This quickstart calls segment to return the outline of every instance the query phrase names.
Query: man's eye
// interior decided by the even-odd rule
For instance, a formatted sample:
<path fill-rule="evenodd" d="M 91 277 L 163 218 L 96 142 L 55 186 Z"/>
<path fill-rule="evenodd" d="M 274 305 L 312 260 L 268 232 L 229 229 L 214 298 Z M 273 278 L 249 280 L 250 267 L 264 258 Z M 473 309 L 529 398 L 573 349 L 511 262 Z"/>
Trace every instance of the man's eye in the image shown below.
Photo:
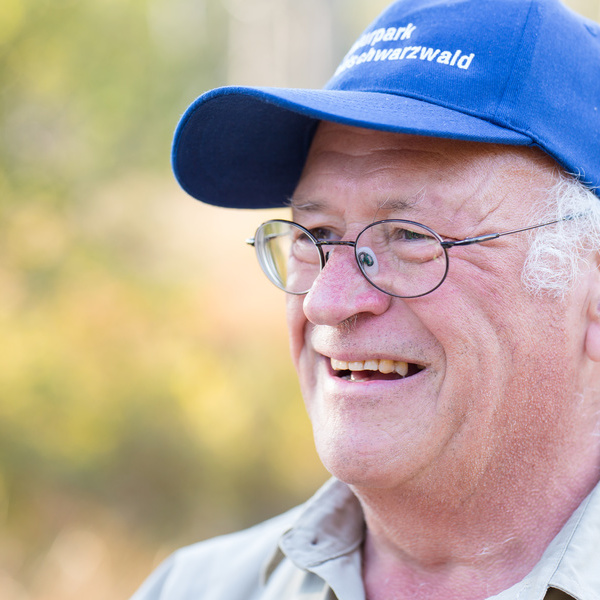
<path fill-rule="evenodd" d="M 336 240 L 340 238 L 331 229 L 324 227 L 317 227 L 309 230 L 312 235 L 318 240 Z"/>
<path fill-rule="evenodd" d="M 411 241 L 428 239 L 430 237 L 427 233 L 420 231 L 409 229 L 403 227 L 399 227 L 386 232 L 388 236 L 388 241 Z"/>
<path fill-rule="evenodd" d="M 428 236 L 421 232 L 414 231 L 406 229 L 404 229 L 403 232 L 403 236 L 405 239 L 412 240 L 418 240 L 425 239 L 430 236 Z"/>

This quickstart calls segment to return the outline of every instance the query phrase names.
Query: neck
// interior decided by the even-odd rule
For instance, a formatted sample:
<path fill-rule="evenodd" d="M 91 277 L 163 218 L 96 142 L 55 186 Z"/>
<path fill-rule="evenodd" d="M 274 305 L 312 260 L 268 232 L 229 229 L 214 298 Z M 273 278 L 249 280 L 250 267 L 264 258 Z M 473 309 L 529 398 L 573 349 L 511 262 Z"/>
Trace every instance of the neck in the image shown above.
<path fill-rule="evenodd" d="M 587 474 L 579 473 L 565 481 L 564 477 L 544 479 L 543 485 L 536 485 L 531 476 L 517 480 L 513 477 L 492 485 L 485 479 L 467 495 L 440 493 L 413 486 L 396 489 L 352 488 L 363 506 L 367 527 L 363 563 L 365 587 L 369 600 L 403 600 L 411 598 L 422 600 L 482 600 L 510 587 L 531 571 L 550 543 L 597 481 L 595 469 Z"/>

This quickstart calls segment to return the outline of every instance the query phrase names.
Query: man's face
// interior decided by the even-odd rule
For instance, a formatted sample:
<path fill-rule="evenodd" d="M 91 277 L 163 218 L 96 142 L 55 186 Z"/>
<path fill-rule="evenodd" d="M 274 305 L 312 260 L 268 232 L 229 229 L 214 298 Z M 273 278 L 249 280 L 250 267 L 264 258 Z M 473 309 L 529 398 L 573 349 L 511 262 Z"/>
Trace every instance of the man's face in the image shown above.
<path fill-rule="evenodd" d="M 288 297 L 288 315 L 292 352 L 322 462 L 336 477 L 358 486 L 392 487 L 410 482 L 467 491 L 483 477 L 512 478 L 519 470 L 531 477 L 532 463 L 543 472 L 568 451 L 581 452 L 579 437 L 591 435 L 591 420 L 574 398 L 581 391 L 578 377 L 589 368 L 583 352 L 588 287 L 578 285 L 565 302 L 526 292 L 520 278 L 529 242 L 528 234 L 520 233 L 477 245 L 449 249 L 449 274 L 441 287 L 425 297 L 410 299 L 393 298 L 375 289 L 360 274 L 351 247 L 334 247 L 326 266 L 307 295 Z M 370 131 L 323 123 L 317 132 L 301 179 L 293 198 L 293 219 L 321 236 L 352 241 L 368 223 L 393 217 L 417 221 L 432 228 L 445 239 L 457 239 L 532 225 L 532 211 L 554 180 L 552 162 L 538 151 Z M 363 369 L 360 362 L 382 360 L 409 364 L 407 377 Z M 358 363 L 352 377 L 337 364 Z"/>

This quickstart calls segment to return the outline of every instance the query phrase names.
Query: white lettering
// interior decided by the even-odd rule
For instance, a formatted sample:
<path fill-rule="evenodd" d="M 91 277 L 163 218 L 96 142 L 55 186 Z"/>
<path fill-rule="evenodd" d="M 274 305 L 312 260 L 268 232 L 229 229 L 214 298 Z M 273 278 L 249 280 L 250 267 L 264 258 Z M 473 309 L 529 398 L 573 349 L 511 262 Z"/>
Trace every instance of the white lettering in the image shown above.
<path fill-rule="evenodd" d="M 404 48 L 402 54 L 400 58 L 403 59 L 404 59 L 407 53 L 412 50 L 412 47 L 409 46 Z"/>
<path fill-rule="evenodd" d="M 392 41 L 394 38 L 395 33 L 396 35 L 396 29 L 395 27 L 391 27 L 387 29 L 383 39 L 385 41 Z"/>
<path fill-rule="evenodd" d="M 378 29 L 373 32 L 373 38 L 371 42 L 371 46 L 372 46 L 382 41 L 386 31 L 384 28 L 380 28 L 382 29 Z"/>
<path fill-rule="evenodd" d="M 348 69 L 352 68 L 356 64 L 357 60 L 357 56 L 353 55 L 345 60 L 344 61 L 338 68 L 335 73 L 335 76 L 339 75 L 339 74 Z"/>
<path fill-rule="evenodd" d="M 417 54 L 421 48 L 421 46 L 416 46 L 418 47 L 412 47 L 411 51 L 407 57 L 405 58 L 410 59 L 415 59 L 417 58 Z"/>
<path fill-rule="evenodd" d="M 372 61 L 375 56 L 376 52 L 372 47 L 368 52 L 363 52 L 358 58 L 356 64 L 361 64 L 365 62 L 369 62 Z"/>
<path fill-rule="evenodd" d="M 437 63 L 459 68 L 463 70 L 469 69 L 475 57 L 475 53 L 463 54 L 461 49 L 454 51 L 437 49 L 425 46 L 405 46 L 394 44 L 390 47 L 375 49 L 375 46 L 385 43 L 401 40 L 409 40 L 418 28 L 412 22 L 403 27 L 382 27 L 363 34 L 352 47 L 336 71 L 335 76 L 339 75 L 345 71 L 365 63 L 418 59 L 424 62 Z"/>
<path fill-rule="evenodd" d="M 405 26 L 397 29 L 397 32 L 394 38 L 394 41 L 397 41 L 406 30 Z"/>
<path fill-rule="evenodd" d="M 434 51 L 432 48 L 425 48 L 425 47 L 421 49 L 420 58 L 422 60 L 426 60 L 430 62 L 435 59 L 435 58 L 440 52 L 440 50 L 438 49 Z"/>
<path fill-rule="evenodd" d="M 386 49 L 384 50 L 377 50 L 374 59 L 376 61 L 383 61 L 387 59 L 389 55 L 393 52 L 393 49 Z"/>
<path fill-rule="evenodd" d="M 412 34 L 416 29 L 416 26 L 411 23 L 408 26 L 396 28 L 397 27 L 380 28 L 370 32 L 364 33 L 353 45 L 346 56 L 349 56 L 359 49 L 367 45 L 373 46 L 383 41 L 396 41 L 399 39 L 405 40 L 410 38 Z"/>
<path fill-rule="evenodd" d="M 468 69 L 474 57 L 474 53 L 469 54 L 468 56 L 464 55 L 458 60 L 457 66 L 462 69 Z"/>
<path fill-rule="evenodd" d="M 438 63 L 446 64 L 450 64 L 450 60 L 452 56 L 452 53 L 448 51 L 443 51 L 440 55 L 437 60 Z"/>
<path fill-rule="evenodd" d="M 406 27 L 406 31 L 403 34 L 401 38 L 403 40 L 410 39 L 412 33 L 416 30 L 416 26 L 415 26 L 411 23 Z"/>

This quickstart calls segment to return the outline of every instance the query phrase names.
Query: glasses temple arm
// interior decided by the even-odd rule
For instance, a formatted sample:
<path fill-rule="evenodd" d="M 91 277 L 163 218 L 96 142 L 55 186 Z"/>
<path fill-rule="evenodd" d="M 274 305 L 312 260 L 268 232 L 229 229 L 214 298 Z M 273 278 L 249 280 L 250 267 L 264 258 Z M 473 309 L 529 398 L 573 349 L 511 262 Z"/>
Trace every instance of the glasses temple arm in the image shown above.
<path fill-rule="evenodd" d="M 445 240 L 441 242 L 442 247 L 447 248 L 458 246 L 465 246 L 473 244 L 488 241 L 497 238 L 504 234 L 498 233 L 494 233 L 475 237 L 467 238 L 461 240 L 453 241 L 449 241 Z"/>
<path fill-rule="evenodd" d="M 463 239 L 454 241 L 445 240 L 440 243 L 444 248 L 448 248 L 456 246 L 462 246 L 489 241 L 507 235 L 531 230 L 565 221 L 573 220 L 587 215 L 589 213 L 586 212 L 572 215 L 568 215 L 562 218 L 526 227 L 503 232 L 496 233 L 473 237 Z"/>

